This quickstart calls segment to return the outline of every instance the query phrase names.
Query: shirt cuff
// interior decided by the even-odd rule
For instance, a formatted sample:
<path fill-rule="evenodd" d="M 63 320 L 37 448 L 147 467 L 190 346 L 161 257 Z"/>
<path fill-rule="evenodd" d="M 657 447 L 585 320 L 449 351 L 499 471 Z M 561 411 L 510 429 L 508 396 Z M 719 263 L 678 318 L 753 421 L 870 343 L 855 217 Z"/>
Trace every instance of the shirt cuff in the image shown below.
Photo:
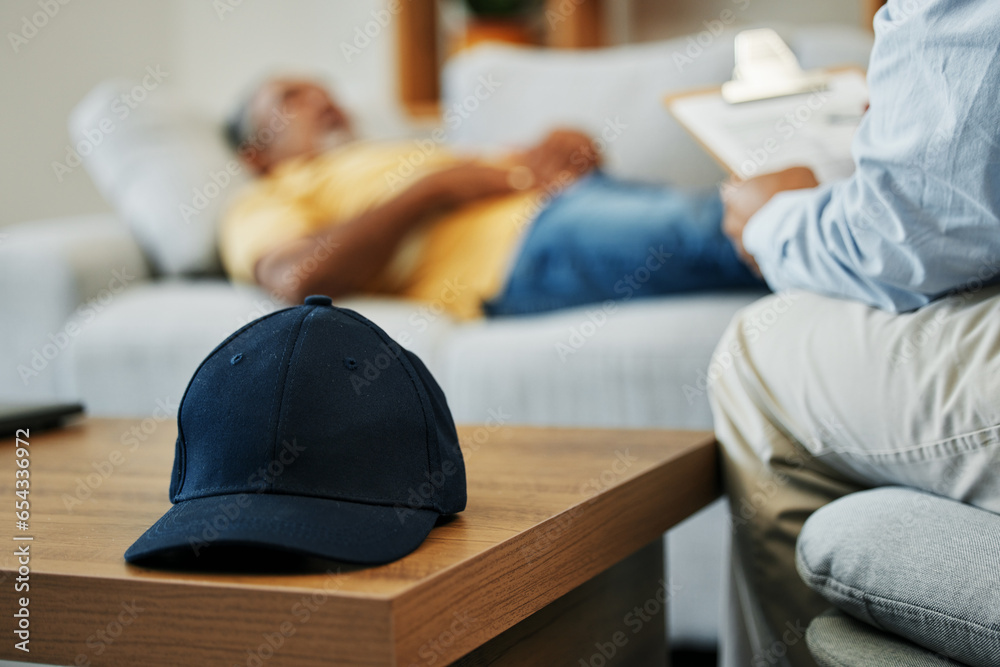
<path fill-rule="evenodd" d="M 814 222 L 829 198 L 830 185 L 807 189 L 781 192 L 772 197 L 748 222 L 743 231 L 742 240 L 746 251 L 753 257 L 770 288 L 775 291 L 797 286 L 795 277 L 804 271 L 807 258 L 799 256 L 803 238 L 807 234 L 810 221 Z"/>

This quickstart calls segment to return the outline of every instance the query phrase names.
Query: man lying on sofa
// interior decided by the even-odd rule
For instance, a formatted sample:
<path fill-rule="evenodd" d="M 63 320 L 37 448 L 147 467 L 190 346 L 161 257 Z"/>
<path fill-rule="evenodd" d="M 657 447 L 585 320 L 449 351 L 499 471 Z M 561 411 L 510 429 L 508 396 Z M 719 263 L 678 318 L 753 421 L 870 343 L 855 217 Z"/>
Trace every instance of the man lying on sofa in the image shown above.
<path fill-rule="evenodd" d="M 356 139 L 348 118 L 323 88 L 308 80 L 276 79 L 264 82 L 239 110 L 227 128 L 230 141 L 259 178 L 236 202 L 223 220 L 220 243 L 223 262 L 231 278 L 256 283 L 294 303 L 312 292 L 338 297 L 358 293 L 379 293 L 438 303 L 459 318 L 532 313 L 614 299 L 651 296 L 695 290 L 764 286 L 739 258 L 721 230 L 723 206 L 718 195 L 616 181 L 596 170 L 600 158 L 590 137 L 573 130 L 555 130 L 537 145 L 494 159 L 459 157 L 435 142 L 414 160 L 414 142 L 379 142 Z M 816 185 L 811 171 L 799 169 L 767 177 L 774 191 Z"/>

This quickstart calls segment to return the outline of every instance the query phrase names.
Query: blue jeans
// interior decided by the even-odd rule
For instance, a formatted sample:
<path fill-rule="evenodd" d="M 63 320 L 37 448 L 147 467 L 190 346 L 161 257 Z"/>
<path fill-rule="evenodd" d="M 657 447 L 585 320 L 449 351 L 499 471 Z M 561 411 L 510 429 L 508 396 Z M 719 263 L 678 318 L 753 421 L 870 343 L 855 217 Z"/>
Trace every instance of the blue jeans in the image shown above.
<path fill-rule="evenodd" d="M 483 305 L 489 316 L 530 314 L 609 300 L 624 300 L 703 290 L 757 288 L 766 286 L 741 261 L 721 229 L 723 208 L 719 194 L 687 192 L 667 186 L 621 182 L 597 171 L 575 183 L 557 197 L 537 216 L 526 236 L 505 287 L 498 296 Z"/>

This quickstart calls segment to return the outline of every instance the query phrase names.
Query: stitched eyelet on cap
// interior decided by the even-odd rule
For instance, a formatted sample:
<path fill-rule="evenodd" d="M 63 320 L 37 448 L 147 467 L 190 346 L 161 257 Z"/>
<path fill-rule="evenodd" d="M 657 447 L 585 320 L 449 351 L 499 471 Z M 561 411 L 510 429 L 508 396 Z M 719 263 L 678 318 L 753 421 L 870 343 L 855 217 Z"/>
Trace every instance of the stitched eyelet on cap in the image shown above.
<path fill-rule="evenodd" d="M 357 369 L 358 365 L 357 361 L 352 357 L 344 357 L 344 364 L 347 369 L 352 370 Z"/>
<path fill-rule="evenodd" d="M 231 360 L 231 364 L 234 365 L 240 362 L 243 356 L 242 353 L 238 353 L 232 357 Z"/>

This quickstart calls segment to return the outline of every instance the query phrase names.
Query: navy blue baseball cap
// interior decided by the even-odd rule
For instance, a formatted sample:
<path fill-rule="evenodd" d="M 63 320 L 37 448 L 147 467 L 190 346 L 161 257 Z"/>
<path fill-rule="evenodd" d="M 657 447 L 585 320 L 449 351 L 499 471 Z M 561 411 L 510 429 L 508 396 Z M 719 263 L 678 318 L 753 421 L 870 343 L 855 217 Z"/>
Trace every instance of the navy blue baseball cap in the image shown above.
<path fill-rule="evenodd" d="M 379 327 L 352 310 L 334 307 L 329 296 L 310 296 L 303 305 L 281 310 L 249 323 L 226 339 L 202 362 L 189 383 L 178 412 L 178 436 L 169 493 L 173 506 L 124 553 L 127 562 L 155 561 L 156 556 L 197 555 L 217 544 L 264 547 L 360 564 L 386 563 L 407 555 L 423 542 L 439 517 L 463 511 L 466 504 L 465 468 L 454 424 L 441 388 L 418 357 L 397 344 Z"/>

